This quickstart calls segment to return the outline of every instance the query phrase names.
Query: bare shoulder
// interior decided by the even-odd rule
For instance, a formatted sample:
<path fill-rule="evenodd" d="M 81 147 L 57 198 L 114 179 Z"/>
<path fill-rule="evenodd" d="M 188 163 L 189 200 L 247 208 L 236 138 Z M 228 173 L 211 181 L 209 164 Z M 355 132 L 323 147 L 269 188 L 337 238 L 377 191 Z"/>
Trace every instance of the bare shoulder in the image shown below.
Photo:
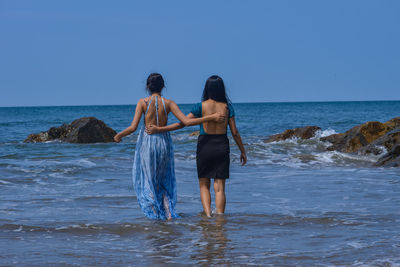
<path fill-rule="evenodd" d="M 165 98 L 164 99 L 165 103 L 167 108 L 172 108 L 170 107 L 177 104 L 173 101 L 173 100 Z"/>
<path fill-rule="evenodd" d="M 165 104 L 169 104 L 175 101 L 173 101 L 173 100 L 165 98 L 164 96 L 163 98 L 165 102 Z"/>
<path fill-rule="evenodd" d="M 141 105 L 145 104 L 145 98 L 142 98 L 138 100 L 137 105 L 139 106 L 143 106 Z"/>
<path fill-rule="evenodd" d="M 206 108 L 211 106 L 214 102 L 212 100 L 208 99 L 209 100 L 206 100 L 202 102 L 201 101 L 202 107 Z"/>
<path fill-rule="evenodd" d="M 140 99 L 139 99 L 137 103 L 137 107 L 140 107 L 142 110 L 147 106 L 148 102 L 148 98 L 142 98 Z"/>

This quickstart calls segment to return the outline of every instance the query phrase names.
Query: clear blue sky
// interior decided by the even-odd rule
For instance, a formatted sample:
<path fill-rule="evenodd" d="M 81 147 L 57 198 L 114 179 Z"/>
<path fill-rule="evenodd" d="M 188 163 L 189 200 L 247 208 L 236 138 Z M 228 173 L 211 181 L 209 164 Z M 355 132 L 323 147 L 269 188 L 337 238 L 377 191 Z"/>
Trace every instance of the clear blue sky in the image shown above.
<path fill-rule="evenodd" d="M 147 75 L 152 72 L 162 72 L 168 86 L 164 96 L 174 99 L 178 103 L 193 103 L 199 101 L 205 81 L 212 73 L 224 77 L 232 102 L 330 101 L 365 100 L 400 100 L 400 1 L 368 0 L 311 1 L 259 0 L 146 1 L 30 1 L 0 0 L 0 106 L 132 104 L 145 95 L 144 87 Z"/>

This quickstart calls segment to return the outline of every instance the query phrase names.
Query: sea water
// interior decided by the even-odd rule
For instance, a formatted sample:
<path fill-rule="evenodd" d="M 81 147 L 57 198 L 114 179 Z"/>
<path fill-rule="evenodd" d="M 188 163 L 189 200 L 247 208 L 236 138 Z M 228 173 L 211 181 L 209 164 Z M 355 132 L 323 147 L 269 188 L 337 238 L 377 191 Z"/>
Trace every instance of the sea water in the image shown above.
<path fill-rule="evenodd" d="M 187 127 L 172 133 L 174 143 L 178 197 L 177 210 L 182 217 L 168 222 L 147 219 L 141 212 L 134 193 L 131 171 L 137 133 L 127 137 L 120 143 L 70 144 L 60 142 L 36 143 L 22 143 L 28 134 L 43 131 L 81 117 L 94 116 L 118 131 L 130 125 L 135 109 L 134 105 L 118 106 L 12 107 L 0 108 L 0 265 L 122 265 L 126 266 L 155 265 L 262 265 L 339 266 L 343 265 L 366 266 L 399 266 L 400 259 L 400 169 L 371 167 L 378 157 L 325 151 L 328 144 L 320 141 L 319 137 L 345 131 L 367 121 L 385 121 L 400 115 L 400 101 L 371 102 L 258 103 L 234 104 L 237 124 L 248 154 L 248 165 L 240 166 L 239 152 L 231 137 L 231 176 L 226 185 L 227 203 L 226 214 L 209 218 L 203 217 L 196 172 L 195 157 L 197 137 L 189 135 L 199 127 Z M 292 139 L 268 144 L 262 141 L 269 136 L 287 129 L 314 124 L 322 128 L 313 139 L 307 140 Z M 189 112 L 192 104 L 180 105 L 185 114 Z M 171 114 L 169 122 L 177 122 Z"/>

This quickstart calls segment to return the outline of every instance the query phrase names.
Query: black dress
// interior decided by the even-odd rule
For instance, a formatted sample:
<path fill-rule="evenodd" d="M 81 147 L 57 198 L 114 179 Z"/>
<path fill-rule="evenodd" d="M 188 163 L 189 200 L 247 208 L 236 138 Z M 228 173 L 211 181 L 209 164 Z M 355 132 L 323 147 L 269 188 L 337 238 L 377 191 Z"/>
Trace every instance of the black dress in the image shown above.
<path fill-rule="evenodd" d="M 208 135 L 200 135 L 198 139 L 196 157 L 198 177 L 201 178 L 208 178 L 229 179 L 230 153 L 229 140 L 226 134 L 218 134 L 212 135 L 206 134 Z"/>
<path fill-rule="evenodd" d="M 202 123 L 200 126 L 200 135 L 198 139 L 196 157 L 198 177 L 201 178 L 206 178 L 229 179 L 230 153 L 229 140 L 226 133 L 224 134 L 209 134 L 205 133 Z M 198 103 L 192 108 L 191 113 L 196 117 L 202 117 L 202 103 Z M 229 103 L 227 107 L 229 111 L 229 118 L 233 117 L 234 113 L 233 106 Z"/>

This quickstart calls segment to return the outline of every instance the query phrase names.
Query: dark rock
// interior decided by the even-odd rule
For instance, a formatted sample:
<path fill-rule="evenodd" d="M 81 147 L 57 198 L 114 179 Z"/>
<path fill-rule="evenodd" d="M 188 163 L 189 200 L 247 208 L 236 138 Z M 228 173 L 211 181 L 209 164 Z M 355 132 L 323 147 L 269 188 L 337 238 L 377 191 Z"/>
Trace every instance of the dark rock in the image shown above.
<path fill-rule="evenodd" d="M 373 154 L 378 155 L 384 152 L 384 148 L 388 151 L 389 151 L 395 146 L 399 144 L 400 144 L 400 128 L 390 131 L 370 144 L 366 146 L 361 148 L 358 152 L 360 154 L 368 154 L 372 153 Z"/>
<path fill-rule="evenodd" d="M 399 144 L 400 144 L 400 128 L 391 131 L 385 134 L 386 135 L 382 137 L 377 140 L 376 140 L 375 144 L 378 145 L 383 146 L 387 149 L 389 150 L 393 148 L 395 146 Z"/>
<path fill-rule="evenodd" d="M 29 143 L 44 142 L 49 140 L 47 132 L 42 132 L 38 134 L 32 134 L 28 135 L 28 137 L 23 141 Z"/>
<path fill-rule="evenodd" d="M 107 126 L 104 122 L 93 117 L 85 117 L 75 120 L 69 124 L 64 124 L 59 127 L 54 127 L 50 128 L 47 132 L 42 132 L 38 134 L 31 134 L 26 138 L 24 142 L 44 142 L 48 141 L 57 140 L 73 143 L 88 143 L 109 142 L 113 142 L 113 138 L 117 133 L 111 128 Z"/>
<path fill-rule="evenodd" d="M 50 139 L 62 139 L 66 137 L 66 133 L 67 135 L 70 131 L 71 126 L 68 124 L 63 124 L 62 126 L 58 127 L 54 127 L 50 128 L 47 132 Z"/>
<path fill-rule="evenodd" d="M 285 130 L 283 133 L 277 134 L 271 136 L 267 139 L 264 140 L 265 143 L 280 141 L 295 137 L 302 139 L 309 139 L 315 136 L 315 132 L 319 130 L 321 130 L 321 128 L 317 126 L 306 126 L 304 127 L 298 128 Z"/>
<path fill-rule="evenodd" d="M 397 118 L 394 118 L 386 122 L 385 123 L 385 124 L 388 128 L 390 130 L 397 129 L 395 128 L 400 128 L 400 117 L 395 117 Z"/>
<path fill-rule="evenodd" d="M 189 136 L 199 136 L 200 135 L 200 131 L 195 131 L 191 133 L 190 132 Z"/>
<path fill-rule="evenodd" d="M 344 133 L 336 134 L 321 138 L 320 140 L 330 142 L 332 145 L 326 149 L 328 150 L 333 150 L 350 153 L 359 151 L 362 148 L 372 143 L 376 140 L 383 136 L 390 131 L 400 126 L 400 118 L 395 118 L 385 123 L 382 123 L 377 121 L 373 121 L 362 124 L 354 127 Z M 373 153 L 379 153 L 375 148 L 371 147 L 367 148 Z"/>
<path fill-rule="evenodd" d="M 380 158 L 379 159 L 376 163 L 375 166 L 394 167 L 400 167 L 400 145 L 394 145 L 391 150 Z"/>

